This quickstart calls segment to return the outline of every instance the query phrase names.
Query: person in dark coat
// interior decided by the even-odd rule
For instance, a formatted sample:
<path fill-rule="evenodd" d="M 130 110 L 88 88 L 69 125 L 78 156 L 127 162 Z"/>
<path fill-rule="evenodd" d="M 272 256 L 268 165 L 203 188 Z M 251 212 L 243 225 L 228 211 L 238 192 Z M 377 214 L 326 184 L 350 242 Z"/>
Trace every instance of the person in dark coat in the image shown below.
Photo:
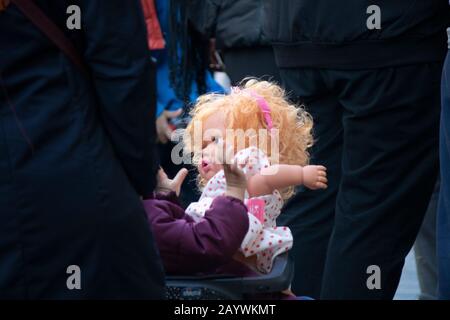
<path fill-rule="evenodd" d="M 449 23 L 448 0 L 419 1 L 399 0 L 381 0 L 376 3 L 366 0 L 333 1 L 329 0 L 266 0 L 266 32 L 274 46 L 276 60 L 286 89 L 293 93 L 293 98 L 302 102 L 314 119 L 316 143 L 311 150 L 311 162 L 325 165 L 328 169 L 328 190 L 320 193 L 300 188 L 281 214 L 279 223 L 290 227 L 294 236 L 294 247 L 292 251 L 296 265 L 296 273 L 292 289 L 297 293 L 325 299 L 391 299 L 396 292 L 405 258 L 413 244 L 421 224 L 438 175 L 438 145 L 440 102 L 440 78 L 445 52 L 445 30 Z"/>
<path fill-rule="evenodd" d="M 230 78 L 234 86 L 247 77 L 255 77 L 279 83 L 281 82 L 279 71 L 275 61 L 273 49 L 269 40 L 265 33 L 263 26 L 264 22 L 264 0 L 192 0 L 190 6 L 190 14 L 193 25 L 204 35 L 210 37 L 215 38 L 215 47 L 220 51 L 223 56 L 226 67 L 226 72 Z"/>
<path fill-rule="evenodd" d="M 156 180 L 154 97 L 154 86 L 146 38 L 146 31 L 139 1 L 105 0 L 79 0 L 82 17 L 82 30 L 69 31 L 66 27 L 68 1 L 35 0 L 36 4 L 66 33 L 77 47 L 90 71 L 89 77 L 85 77 L 55 45 L 12 4 L 0 13 L 0 262 L 0 298 L 7 299 L 163 299 L 164 279 L 162 265 L 148 225 L 141 198 L 152 194 Z"/>

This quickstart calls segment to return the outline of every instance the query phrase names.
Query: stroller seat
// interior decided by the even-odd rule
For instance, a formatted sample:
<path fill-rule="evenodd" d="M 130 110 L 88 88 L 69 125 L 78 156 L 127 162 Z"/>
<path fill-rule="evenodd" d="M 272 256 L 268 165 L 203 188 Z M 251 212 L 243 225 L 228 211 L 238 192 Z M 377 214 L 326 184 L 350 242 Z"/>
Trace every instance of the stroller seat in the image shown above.
<path fill-rule="evenodd" d="M 287 252 L 275 258 L 271 273 L 248 277 L 240 277 L 224 275 L 190 276 L 170 276 L 166 277 L 167 298 L 170 300 L 242 300 L 245 295 L 251 295 L 280 292 L 290 287 L 294 274 L 294 266 L 293 261 L 289 258 Z"/>

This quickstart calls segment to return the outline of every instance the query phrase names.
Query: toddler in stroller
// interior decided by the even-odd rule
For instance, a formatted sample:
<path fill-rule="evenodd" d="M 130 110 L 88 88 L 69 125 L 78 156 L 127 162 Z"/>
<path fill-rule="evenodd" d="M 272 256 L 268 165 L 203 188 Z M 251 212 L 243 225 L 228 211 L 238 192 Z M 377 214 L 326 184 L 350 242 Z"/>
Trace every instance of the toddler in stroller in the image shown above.
<path fill-rule="evenodd" d="M 166 270 L 172 277 L 168 279 L 169 294 L 173 297 L 236 298 L 260 297 L 261 292 L 265 297 L 282 298 L 281 291 L 288 289 L 294 271 L 286 255 L 292 244 L 292 236 L 288 227 L 277 227 L 275 221 L 280 212 L 283 201 L 293 195 L 293 186 L 301 184 L 312 189 L 325 188 L 327 181 L 325 167 L 307 165 L 308 157 L 306 149 L 312 144 L 311 132 L 312 122 L 308 114 L 302 109 L 288 103 L 281 88 L 272 83 L 249 80 L 243 89 L 234 89 L 231 95 L 210 94 L 200 98 L 192 112 L 192 122 L 188 127 L 184 142 L 188 151 L 193 153 L 200 175 L 200 185 L 203 190 L 200 200 L 190 205 L 186 211 L 177 203 L 175 192 L 188 172 L 182 171 L 172 181 L 163 172 L 159 172 L 159 189 L 167 194 L 157 193 L 154 198 L 145 201 L 147 212 Z M 269 132 L 270 148 L 261 147 L 261 140 L 257 148 L 254 142 L 261 138 L 259 133 L 253 138 L 249 132 Z M 201 143 L 193 137 L 200 123 Z M 244 134 L 243 141 L 238 142 L 239 132 Z"/>

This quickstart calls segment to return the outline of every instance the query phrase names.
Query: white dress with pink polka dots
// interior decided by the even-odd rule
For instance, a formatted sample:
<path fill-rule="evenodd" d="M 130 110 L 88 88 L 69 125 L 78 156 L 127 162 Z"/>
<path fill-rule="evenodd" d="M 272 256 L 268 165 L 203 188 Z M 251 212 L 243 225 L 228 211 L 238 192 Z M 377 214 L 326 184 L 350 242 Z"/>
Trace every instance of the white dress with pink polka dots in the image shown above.
<path fill-rule="evenodd" d="M 284 202 L 279 192 L 276 190 L 271 194 L 248 199 L 248 194 L 246 191 L 245 203 L 248 208 L 252 207 L 252 202 L 257 198 L 260 204 L 264 200 L 263 216 L 258 217 L 253 212 L 248 212 L 249 218 L 249 229 L 241 245 L 240 251 L 247 257 L 256 255 L 257 265 L 257 269 L 263 273 L 267 273 L 271 270 L 274 258 L 278 255 L 291 249 L 293 242 L 293 238 L 289 227 L 276 227 L 276 219 L 279 215 Z M 198 202 L 191 203 L 185 212 L 198 221 L 204 217 L 205 212 L 209 209 L 214 198 L 225 194 L 226 190 L 226 182 L 223 170 L 221 170 L 212 178 L 207 183 Z M 260 172 L 262 168 L 270 166 L 267 156 L 260 150 L 255 147 L 251 147 L 238 152 L 235 159 L 245 174 L 250 177 Z"/>

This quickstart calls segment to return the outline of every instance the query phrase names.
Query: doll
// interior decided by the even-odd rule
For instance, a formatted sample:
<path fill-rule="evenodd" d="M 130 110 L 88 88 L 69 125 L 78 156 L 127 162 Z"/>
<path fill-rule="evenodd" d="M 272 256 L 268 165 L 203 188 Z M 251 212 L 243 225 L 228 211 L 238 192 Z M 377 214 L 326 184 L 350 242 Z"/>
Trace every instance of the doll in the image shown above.
<path fill-rule="evenodd" d="M 247 178 L 247 188 L 244 202 L 248 209 L 250 225 L 239 251 L 244 258 L 253 257 L 254 268 L 263 273 L 270 272 L 274 258 L 292 247 L 293 239 L 289 228 L 277 226 L 276 221 L 285 200 L 293 195 L 293 186 L 303 185 L 311 189 L 327 188 L 326 167 L 307 165 L 309 156 L 307 150 L 312 144 L 312 119 L 306 111 L 291 104 L 286 99 L 283 90 L 275 84 L 266 81 L 248 80 L 242 88 L 234 88 L 229 95 L 210 94 L 200 97 L 191 113 L 192 121 L 186 130 L 185 143 L 187 151 L 193 153 L 193 157 L 199 171 L 199 182 L 202 192 L 199 201 L 190 204 L 185 212 L 197 221 L 201 220 L 215 198 L 224 194 L 232 181 L 226 181 L 222 165 L 224 148 L 232 150 L 233 157 L 225 157 L 240 168 Z M 199 123 L 202 127 L 201 145 L 193 136 Z M 262 145 L 260 140 L 266 140 L 266 144 Z"/>

